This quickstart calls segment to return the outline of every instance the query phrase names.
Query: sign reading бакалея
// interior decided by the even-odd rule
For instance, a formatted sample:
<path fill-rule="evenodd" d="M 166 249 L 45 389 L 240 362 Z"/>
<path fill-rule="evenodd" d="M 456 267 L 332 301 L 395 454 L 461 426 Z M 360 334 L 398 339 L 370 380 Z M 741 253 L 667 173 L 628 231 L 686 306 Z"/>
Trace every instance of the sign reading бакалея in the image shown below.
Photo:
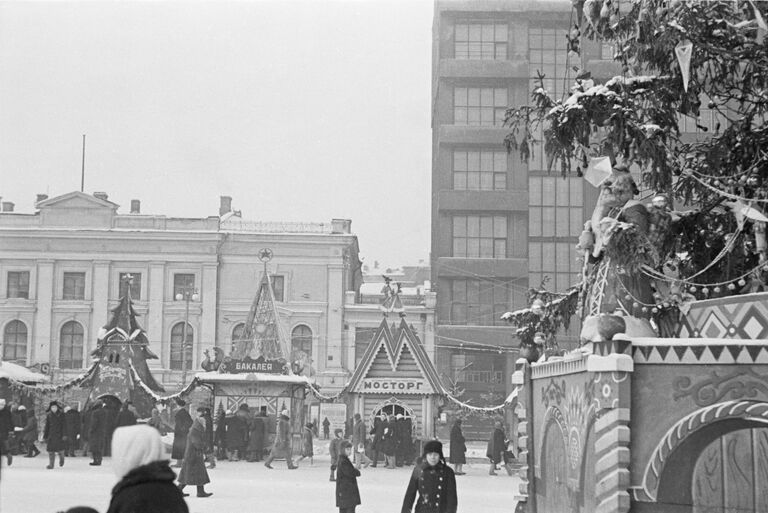
<path fill-rule="evenodd" d="M 424 379 L 416 378 L 366 378 L 363 379 L 358 391 L 364 393 L 401 393 L 430 394 L 435 393 Z"/>
<path fill-rule="evenodd" d="M 229 373 L 233 374 L 242 373 L 260 373 L 283 374 L 285 371 L 285 362 L 281 360 L 270 360 L 264 359 L 261 355 L 255 359 L 246 356 L 244 359 L 225 359 L 218 370 L 223 373 Z"/>

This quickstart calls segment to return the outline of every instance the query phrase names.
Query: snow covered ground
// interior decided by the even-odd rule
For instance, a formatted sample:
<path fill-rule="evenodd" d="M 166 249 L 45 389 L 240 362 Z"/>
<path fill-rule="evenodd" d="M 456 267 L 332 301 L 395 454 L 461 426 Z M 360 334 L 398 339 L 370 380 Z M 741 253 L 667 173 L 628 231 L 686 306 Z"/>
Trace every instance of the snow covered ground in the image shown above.
<path fill-rule="evenodd" d="M 284 460 L 274 462 L 275 471 L 265 468 L 261 462 L 252 463 L 221 461 L 215 469 L 208 471 L 212 482 L 205 489 L 214 493 L 213 497 L 202 499 L 194 497 L 194 488 L 187 500 L 191 513 L 230 513 L 265 512 L 296 513 L 335 512 L 334 483 L 329 482 L 329 456 L 318 456 L 311 467 L 305 459 L 298 470 L 287 471 Z M 46 470 L 47 453 L 31 459 L 16 457 L 11 468 L 3 466 L 0 484 L 0 513 L 54 513 L 78 505 L 88 505 L 103 513 L 107 510 L 111 489 L 115 482 L 109 458 L 105 458 L 102 467 L 89 467 L 90 458 L 79 457 L 67 459 L 64 467 Z M 514 496 L 518 489 L 519 479 L 499 471 L 497 476 L 489 476 L 487 463 L 465 465 L 466 475 L 457 477 L 459 511 L 463 513 L 509 513 L 514 511 Z M 412 467 L 405 467 L 392 470 L 379 467 L 362 470 L 362 475 L 358 480 L 362 502 L 357 513 L 391 513 L 399 511 Z"/>

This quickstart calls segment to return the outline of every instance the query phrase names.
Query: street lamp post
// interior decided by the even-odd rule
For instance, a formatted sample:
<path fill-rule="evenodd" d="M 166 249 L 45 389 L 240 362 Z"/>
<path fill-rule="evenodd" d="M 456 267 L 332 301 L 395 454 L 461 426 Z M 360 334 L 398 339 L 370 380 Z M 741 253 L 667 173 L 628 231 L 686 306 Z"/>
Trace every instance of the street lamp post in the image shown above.
<path fill-rule="evenodd" d="M 179 293 L 176 294 L 175 299 L 178 301 L 185 300 L 185 319 L 183 327 L 182 340 L 182 387 L 186 386 L 187 366 L 186 353 L 188 345 L 187 338 L 189 319 L 189 308 L 190 300 L 195 301 L 199 300 L 199 296 L 196 289 L 188 288 Z"/>

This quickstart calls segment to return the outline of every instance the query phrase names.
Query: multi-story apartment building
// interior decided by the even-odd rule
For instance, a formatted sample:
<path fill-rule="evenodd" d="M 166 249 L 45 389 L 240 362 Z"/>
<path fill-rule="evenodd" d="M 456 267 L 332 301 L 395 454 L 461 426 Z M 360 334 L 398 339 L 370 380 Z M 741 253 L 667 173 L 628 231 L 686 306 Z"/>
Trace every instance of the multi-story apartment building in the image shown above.
<path fill-rule="evenodd" d="M 435 4 L 433 36 L 432 130 L 433 136 L 432 201 L 432 285 L 437 293 L 437 362 L 440 371 L 453 379 L 476 404 L 501 397 L 511 389 L 509 382 L 518 343 L 512 330 L 499 317 L 505 312 L 527 306 L 527 288 L 538 287 L 546 277 L 545 289 L 558 292 L 577 282 L 581 265 L 573 248 L 589 214 L 586 206 L 597 194 L 575 175 L 564 179 L 556 171 L 548 173 L 542 145 L 536 145 L 529 163 L 522 162 L 517 152 L 507 153 L 503 141 L 510 129 L 502 125 L 506 108 L 530 104 L 530 93 L 537 84 L 537 71 L 545 74 L 544 87 L 559 96 L 571 86 L 575 75 L 568 60 L 565 35 L 572 22 L 570 1 L 438 0 Z"/>
<path fill-rule="evenodd" d="M 275 223 L 249 222 L 230 210 L 231 198 L 223 197 L 219 215 L 202 218 L 174 218 L 140 213 L 139 201 L 132 202 L 131 214 L 118 213 L 118 207 L 103 192 L 92 195 L 75 192 L 52 198 L 38 197 L 35 213 L 14 213 L 12 205 L 0 212 L 0 330 L 3 359 L 28 365 L 49 363 L 56 381 L 79 374 L 89 365 L 100 329 L 107 323 L 109 310 L 117 305 L 125 274 L 132 275 L 131 294 L 140 322 L 148 334 L 151 349 L 160 359 L 148 361 L 157 380 L 170 385 L 178 384 L 184 371 L 197 371 L 207 349 L 218 345 L 228 353 L 232 342 L 242 331 L 265 266 L 256 257 L 262 248 L 272 249 L 273 259 L 268 263 L 281 320 L 291 340 L 292 350 L 306 353 L 312 367 L 305 370 L 330 391 L 341 386 L 354 369 L 349 361 L 344 316 L 346 294 L 358 292 L 362 279 L 357 238 L 351 231 L 351 221 L 336 219 L 329 223 Z M 182 346 L 185 332 L 188 350 Z"/>

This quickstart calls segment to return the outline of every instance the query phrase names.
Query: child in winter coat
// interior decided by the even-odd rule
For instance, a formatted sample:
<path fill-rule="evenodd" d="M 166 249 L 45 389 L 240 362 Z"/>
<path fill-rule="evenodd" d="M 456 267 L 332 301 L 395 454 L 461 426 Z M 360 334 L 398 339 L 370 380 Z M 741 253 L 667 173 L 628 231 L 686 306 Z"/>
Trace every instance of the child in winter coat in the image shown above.
<path fill-rule="evenodd" d="M 349 459 L 351 452 L 352 446 L 349 441 L 343 440 L 340 445 L 341 450 L 338 458 L 336 486 L 336 505 L 339 509 L 339 513 L 354 513 L 356 506 L 361 503 L 357 481 L 357 477 L 360 476 L 360 472 Z"/>
<path fill-rule="evenodd" d="M 337 463 L 338 457 L 340 453 L 340 444 L 344 441 L 342 437 L 343 431 L 340 427 L 334 430 L 334 438 L 329 444 L 329 452 L 331 460 L 330 481 L 335 481 L 335 474 L 337 467 Z"/>

